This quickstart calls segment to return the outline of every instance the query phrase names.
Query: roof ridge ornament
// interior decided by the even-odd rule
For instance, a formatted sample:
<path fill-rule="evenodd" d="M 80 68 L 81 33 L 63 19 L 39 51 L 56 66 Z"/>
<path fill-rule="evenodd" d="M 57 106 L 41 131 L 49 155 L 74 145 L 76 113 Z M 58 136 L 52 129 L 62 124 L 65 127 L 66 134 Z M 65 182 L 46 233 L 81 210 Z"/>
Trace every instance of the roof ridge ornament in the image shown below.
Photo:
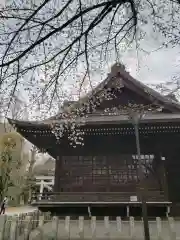
<path fill-rule="evenodd" d="M 123 72 L 121 71 L 125 72 L 125 65 L 119 62 L 117 62 L 111 66 L 111 77 L 113 75 L 114 76 L 118 74 L 116 73 Z"/>

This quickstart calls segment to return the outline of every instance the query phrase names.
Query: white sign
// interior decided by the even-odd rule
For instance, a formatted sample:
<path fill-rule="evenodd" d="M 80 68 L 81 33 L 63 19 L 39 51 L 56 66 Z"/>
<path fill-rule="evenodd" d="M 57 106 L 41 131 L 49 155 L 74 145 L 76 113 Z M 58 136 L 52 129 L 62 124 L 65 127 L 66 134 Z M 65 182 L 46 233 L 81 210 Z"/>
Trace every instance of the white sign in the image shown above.
<path fill-rule="evenodd" d="M 133 202 L 137 202 L 137 196 L 130 196 L 130 201 Z"/>

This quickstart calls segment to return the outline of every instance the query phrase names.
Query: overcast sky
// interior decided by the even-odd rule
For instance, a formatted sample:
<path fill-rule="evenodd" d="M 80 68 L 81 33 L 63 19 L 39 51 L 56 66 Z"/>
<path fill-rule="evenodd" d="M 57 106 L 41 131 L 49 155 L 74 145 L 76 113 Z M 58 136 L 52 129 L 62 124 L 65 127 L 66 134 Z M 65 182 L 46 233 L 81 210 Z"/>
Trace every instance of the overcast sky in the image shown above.
<path fill-rule="evenodd" d="M 142 53 L 139 59 L 139 63 L 140 69 L 138 69 L 138 59 L 135 52 L 131 56 L 128 52 L 124 54 L 123 60 L 126 65 L 129 69 L 130 73 L 139 80 L 143 81 L 145 83 L 149 84 L 153 84 L 161 82 L 165 82 L 171 80 L 172 76 L 178 74 L 180 66 L 179 63 L 180 58 L 179 54 L 180 50 L 177 46 L 176 48 L 171 48 L 163 49 L 153 52 L 148 55 Z"/>
<path fill-rule="evenodd" d="M 121 52 L 121 59 L 132 76 L 146 84 L 153 84 L 165 82 L 171 80 L 173 76 L 180 74 L 179 73 L 179 57 L 180 47 L 173 47 L 169 46 L 165 49 L 161 47 L 161 37 L 158 36 L 158 33 L 156 33 L 156 36 L 151 36 L 153 31 L 152 32 L 151 26 L 147 25 L 145 31 L 148 33 L 146 37 L 140 45 L 139 46 L 150 53 L 146 53 L 142 50 L 136 51 L 135 47 L 131 49 L 127 49 L 123 52 Z M 73 83 L 74 79 L 70 75 L 66 84 L 65 88 L 69 90 L 71 96 L 73 89 Z M 114 63 L 112 59 L 112 63 L 110 60 L 106 68 L 103 68 L 103 75 L 101 79 L 102 81 L 110 70 L 110 66 Z M 93 78 L 92 80 L 95 85 L 100 81 L 99 73 L 95 71 L 93 74 Z M 0 4 L 4 4 L 5 0 L 0 0 Z M 27 94 L 24 97 L 26 98 Z M 77 92 L 77 87 L 76 90 Z"/>
<path fill-rule="evenodd" d="M 3 6 L 5 5 L 5 1 L 7 0 L 0 0 L 0 5 Z"/>

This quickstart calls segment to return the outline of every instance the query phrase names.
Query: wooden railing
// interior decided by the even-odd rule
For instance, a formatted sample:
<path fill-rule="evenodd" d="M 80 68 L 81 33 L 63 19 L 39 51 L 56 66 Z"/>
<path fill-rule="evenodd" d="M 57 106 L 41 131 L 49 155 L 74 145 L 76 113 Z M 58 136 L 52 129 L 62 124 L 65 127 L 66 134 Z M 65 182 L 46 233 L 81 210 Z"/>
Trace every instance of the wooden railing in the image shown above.
<path fill-rule="evenodd" d="M 50 193 L 41 194 L 37 193 L 34 193 L 32 197 L 32 201 L 44 201 L 65 202 L 128 202 L 132 201 L 133 197 L 131 196 L 136 196 L 134 199 L 138 199 L 133 201 L 139 201 L 140 203 L 141 199 L 139 193 L 133 192 L 57 192 L 52 192 Z M 150 192 L 146 192 L 146 201 L 151 202 L 161 202 L 168 201 L 163 192 L 157 191 L 148 191 Z"/>

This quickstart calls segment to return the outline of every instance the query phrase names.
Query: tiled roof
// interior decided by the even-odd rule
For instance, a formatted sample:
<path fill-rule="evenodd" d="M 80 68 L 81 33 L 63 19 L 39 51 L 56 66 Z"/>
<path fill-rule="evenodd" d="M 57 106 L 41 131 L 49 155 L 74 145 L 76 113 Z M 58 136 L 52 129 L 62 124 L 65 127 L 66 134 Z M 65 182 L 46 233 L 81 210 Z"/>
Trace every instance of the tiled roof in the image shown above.
<path fill-rule="evenodd" d="M 79 101 L 71 102 L 71 104 L 66 104 L 66 108 L 65 106 L 64 111 L 66 111 L 70 112 L 81 107 L 81 106 L 89 101 L 93 96 L 97 96 L 106 86 L 110 86 L 111 87 L 115 81 L 115 80 L 119 79 L 118 84 L 122 85 L 119 87 L 126 87 L 131 89 L 141 95 L 145 98 L 149 99 L 151 102 L 164 107 L 173 113 L 180 113 L 180 104 L 176 101 L 175 101 L 168 97 L 161 95 L 161 94 L 132 77 L 125 69 L 124 65 L 117 63 L 111 67 L 111 71 L 108 75 L 106 79 L 99 84 L 96 88 L 91 91 L 85 96 L 79 99 Z M 21 121 L 22 124 L 26 124 L 30 126 L 36 125 L 49 124 L 54 121 L 61 120 L 62 112 L 50 118 L 40 121 L 23 122 Z M 11 124 L 15 124 L 19 122 L 14 120 L 8 119 Z"/>

